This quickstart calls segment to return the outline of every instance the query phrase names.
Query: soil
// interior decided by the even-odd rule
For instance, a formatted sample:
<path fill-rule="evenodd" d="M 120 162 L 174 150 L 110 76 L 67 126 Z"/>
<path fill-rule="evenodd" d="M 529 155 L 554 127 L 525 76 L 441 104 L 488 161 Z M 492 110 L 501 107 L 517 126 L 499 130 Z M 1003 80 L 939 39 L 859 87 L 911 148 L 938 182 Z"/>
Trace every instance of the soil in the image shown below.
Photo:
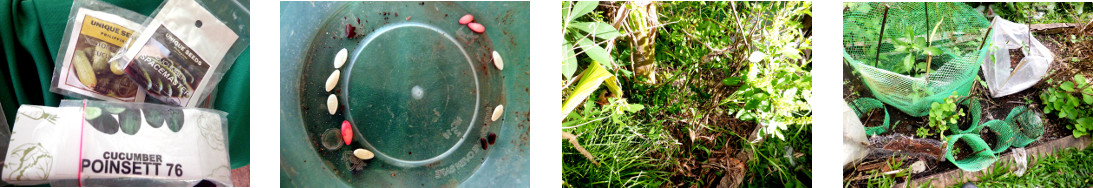
<path fill-rule="evenodd" d="M 1089 46 L 1093 46 L 1093 40 L 1085 40 L 1088 42 L 1070 43 L 1069 35 L 1079 31 L 1080 27 L 1060 34 L 1045 35 L 1037 33 L 1036 38 L 1055 54 L 1056 58 L 1045 79 L 1030 88 L 1017 93 L 998 98 L 991 98 L 988 89 L 983 87 L 978 81 L 973 85 L 971 97 L 977 99 L 981 102 L 982 112 L 979 124 L 992 120 L 1004 120 L 1013 108 L 1019 106 L 1026 106 L 1037 112 L 1042 112 L 1042 105 L 1039 98 L 1039 92 L 1053 86 L 1046 83 L 1047 79 L 1062 80 L 1068 80 L 1077 72 L 1091 72 L 1093 68 L 1089 62 Z M 928 117 L 913 117 L 886 103 L 885 107 L 889 113 L 892 128 L 887 132 L 877 136 L 883 136 L 893 134 L 900 134 L 914 136 L 918 127 L 928 126 Z M 843 98 L 847 103 L 859 98 L 874 97 L 850 66 L 843 63 Z M 1053 114 L 1043 116 L 1045 130 L 1042 138 L 1025 147 L 1034 147 L 1044 143 L 1071 135 L 1071 131 L 1064 127 L 1068 120 L 1059 118 Z M 912 179 L 924 177 L 957 169 L 950 161 L 943 161 L 935 166 L 929 166 L 925 172 L 912 175 Z M 934 153 L 933 148 L 916 146 L 905 141 L 894 141 L 880 148 L 900 148 L 905 151 L 909 151 L 928 153 Z M 997 145 L 998 140 L 994 133 L 984 126 L 979 134 L 989 146 Z M 965 158 L 975 153 L 964 142 L 957 142 L 954 147 L 959 148 L 962 152 L 955 156 L 957 160 Z M 1011 66 L 1016 67 L 1024 56 L 1019 49 L 1010 50 L 1011 56 Z M 883 122 L 883 114 L 880 114 L 882 120 L 873 122 L 874 118 L 866 120 L 863 125 L 867 127 L 872 126 L 879 126 Z M 849 185 L 857 187 L 865 186 L 866 181 L 851 181 Z M 844 175 L 849 180 L 855 178 L 850 176 L 865 174 L 856 174 L 852 171 L 845 171 Z M 904 164 L 909 164 L 920 159 L 904 158 Z M 1077 63 L 1069 61 L 1072 57 L 1076 57 L 1082 61 Z M 874 163 L 879 161 L 864 161 L 860 164 Z M 942 148 L 935 153 L 944 154 Z M 903 182 L 903 178 L 897 178 L 896 182 Z M 936 135 L 928 139 L 938 140 Z M 1007 154 L 1011 150 L 1007 150 L 999 155 Z M 961 122 L 968 121 L 965 115 Z"/>
<path fill-rule="evenodd" d="M 1021 49 L 1009 49 L 1010 59 L 1010 67 L 1013 68 L 1018 67 L 1022 58 L 1024 58 L 1024 54 L 1023 54 Z"/>
<path fill-rule="evenodd" d="M 863 121 L 863 125 L 883 125 L 884 121 L 884 111 L 881 109 L 873 109 L 864 116 L 862 116 L 867 118 L 867 119 Z"/>
<path fill-rule="evenodd" d="M 962 160 L 974 155 L 975 154 L 981 151 L 974 151 L 966 142 L 962 141 L 957 141 L 953 146 L 954 155 L 953 155 L 955 160 Z"/>

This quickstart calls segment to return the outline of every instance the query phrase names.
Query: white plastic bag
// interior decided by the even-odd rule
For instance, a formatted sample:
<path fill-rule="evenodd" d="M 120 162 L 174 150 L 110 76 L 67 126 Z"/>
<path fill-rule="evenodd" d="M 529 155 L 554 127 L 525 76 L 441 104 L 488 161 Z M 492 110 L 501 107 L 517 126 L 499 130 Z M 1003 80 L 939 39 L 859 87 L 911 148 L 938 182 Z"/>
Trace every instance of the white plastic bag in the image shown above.
<path fill-rule="evenodd" d="M 990 49 L 994 53 L 989 53 L 982 65 L 983 75 L 992 97 L 997 98 L 1019 92 L 1032 86 L 1045 76 L 1055 55 L 1035 38 L 1029 37 L 1029 29 L 1027 25 L 1019 24 L 997 17 L 993 27 L 992 44 Z M 1009 49 L 1020 49 L 1025 56 L 1016 67 L 1011 65 Z M 1031 48 L 1025 45 L 1031 40 Z"/>
<path fill-rule="evenodd" d="M 863 124 L 860 122 L 859 118 L 847 103 L 844 102 L 842 109 L 843 111 L 843 146 L 844 152 L 842 152 L 843 164 L 844 168 L 848 167 L 848 165 L 858 162 L 868 154 L 868 148 L 866 144 L 868 141 Z"/>

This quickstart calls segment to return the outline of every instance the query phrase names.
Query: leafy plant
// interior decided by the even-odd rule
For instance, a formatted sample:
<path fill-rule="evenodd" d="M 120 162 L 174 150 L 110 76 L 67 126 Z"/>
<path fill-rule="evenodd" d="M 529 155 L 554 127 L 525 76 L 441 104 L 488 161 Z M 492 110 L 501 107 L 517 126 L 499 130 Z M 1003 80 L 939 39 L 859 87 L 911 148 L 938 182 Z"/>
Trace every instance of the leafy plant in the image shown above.
<path fill-rule="evenodd" d="M 1074 137 L 1079 137 L 1090 134 L 1093 130 L 1093 117 L 1089 117 L 1091 108 L 1093 103 L 1093 89 L 1083 74 L 1076 74 L 1071 81 L 1064 81 L 1058 84 L 1056 88 L 1049 88 L 1040 94 L 1041 101 L 1044 105 L 1044 114 L 1054 114 L 1058 117 L 1067 120 L 1066 127 L 1072 131 Z M 1048 84 L 1054 84 L 1055 80 L 1048 80 Z"/>
<path fill-rule="evenodd" d="M 794 19 L 793 14 L 799 15 L 810 14 L 809 9 L 801 8 L 812 6 L 806 2 L 804 5 L 786 5 L 795 8 L 790 11 L 778 11 L 784 15 L 764 16 L 760 14 L 748 19 L 757 19 L 774 23 L 786 23 L 777 25 L 768 25 L 765 29 L 768 36 L 763 37 L 769 41 L 761 43 L 751 43 L 755 48 L 746 57 L 750 62 L 745 69 L 740 71 L 740 76 L 727 78 L 721 82 L 730 85 L 740 85 L 734 93 L 722 101 L 721 106 L 726 107 L 729 112 L 734 113 L 736 118 L 747 121 L 754 121 L 763 126 L 759 132 L 761 136 L 777 138 L 781 140 L 786 140 L 783 132 L 790 125 L 811 125 L 811 108 L 807 100 L 811 97 L 812 78 L 810 73 L 811 59 L 802 59 L 801 50 L 811 49 L 811 38 L 802 38 L 804 34 L 794 27 L 799 27 L 799 23 L 789 21 Z M 747 31 L 738 31 L 742 33 L 750 33 Z M 760 6 L 760 4 L 750 4 L 754 6 Z"/>
<path fill-rule="evenodd" d="M 931 107 L 929 113 L 929 127 L 936 128 L 937 132 L 941 134 L 941 140 L 945 140 L 944 130 L 949 130 L 949 126 L 958 123 L 959 119 L 965 115 L 964 108 L 958 108 L 958 104 L 960 100 L 960 96 L 953 92 L 953 94 L 944 99 L 942 103 L 935 102 L 931 104 Z M 933 136 L 933 133 L 928 134 Z"/>
<path fill-rule="evenodd" d="M 928 130 L 931 130 L 926 127 L 918 127 L 920 128 L 916 129 L 916 135 L 923 138 L 928 137 L 934 135 Z"/>

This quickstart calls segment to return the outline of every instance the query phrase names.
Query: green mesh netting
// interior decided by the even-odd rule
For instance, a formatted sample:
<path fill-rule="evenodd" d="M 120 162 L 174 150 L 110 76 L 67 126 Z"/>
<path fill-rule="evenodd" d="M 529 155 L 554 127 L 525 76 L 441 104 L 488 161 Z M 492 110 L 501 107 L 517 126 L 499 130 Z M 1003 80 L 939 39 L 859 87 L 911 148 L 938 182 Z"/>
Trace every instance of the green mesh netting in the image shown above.
<path fill-rule="evenodd" d="M 998 158 L 987 144 L 976 134 L 957 134 L 949 137 L 945 150 L 945 158 L 955 164 L 959 168 L 966 171 L 973 171 L 971 172 L 982 170 L 988 167 L 998 160 Z M 971 155 L 959 160 L 956 160 L 952 149 L 957 141 L 964 141 L 972 151 L 959 151 L 962 152 L 973 152 Z"/>
<path fill-rule="evenodd" d="M 1015 126 L 1007 121 L 999 120 L 991 120 L 983 125 L 987 127 L 995 134 L 996 141 L 993 147 L 991 147 L 994 153 L 1002 153 L 1011 146 L 1012 146 L 1015 139 L 1014 131 L 1016 128 Z"/>
<path fill-rule="evenodd" d="M 945 155 L 947 159 L 951 161 L 961 169 L 969 171 L 978 171 L 991 165 L 997 159 L 994 155 L 1002 153 L 1010 147 L 1024 147 L 1040 138 L 1045 130 L 1041 119 L 1042 115 L 1024 106 L 1019 106 L 1012 109 L 1005 120 L 991 120 L 981 125 L 991 130 L 995 136 L 996 141 L 990 146 L 978 136 L 978 131 L 962 134 L 958 134 L 949 138 Z M 949 151 L 958 139 L 968 139 L 964 141 L 974 150 L 979 150 L 986 147 L 989 150 L 980 154 L 958 161 L 954 160 L 953 154 Z M 990 153 L 989 157 L 984 153 Z"/>
<path fill-rule="evenodd" d="M 1017 129 L 1012 145 L 1014 147 L 1024 147 L 1033 142 L 1041 138 L 1045 130 L 1042 120 L 1042 115 L 1032 110 L 1028 110 L 1026 106 L 1020 106 L 1013 108 L 1006 118 L 1006 121 L 1014 125 L 1013 127 Z"/>
<path fill-rule="evenodd" d="M 955 134 L 973 133 L 977 133 L 982 129 L 983 125 L 979 123 L 982 112 L 981 103 L 976 99 L 973 98 L 961 101 L 960 105 L 964 106 L 967 111 L 967 115 L 971 120 L 967 123 L 971 123 L 965 129 L 961 129 L 959 123 L 961 122 L 950 124 L 949 126 L 951 131 Z"/>
<path fill-rule="evenodd" d="M 962 96 L 967 96 L 989 46 L 990 42 L 984 38 L 989 30 L 989 22 L 978 12 L 963 3 L 852 3 L 844 13 L 843 53 L 845 61 L 859 73 L 862 81 L 877 99 L 915 117 L 927 116 L 931 102 L 940 102 L 954 92 Z M 928 51 L 932 55 L 927 67 Z M 886 11 L 885 5 L 891 6 Z"/>
<path fill-rule="evenodd" d="M 880 134 L 885 132 L 889 129 L 890 125 L 890 117 L 883 103 L 875 99 L 871 98 L 861 98 L 854 100 L 851 104 L 855 113 L 859 117 L 861 117 L 872 110 L 879 109 L 884 111 L 884 117 L 883 124 L 879 126 L 866 127 L 865 130 L 867 135 L 873 135 Z"/>

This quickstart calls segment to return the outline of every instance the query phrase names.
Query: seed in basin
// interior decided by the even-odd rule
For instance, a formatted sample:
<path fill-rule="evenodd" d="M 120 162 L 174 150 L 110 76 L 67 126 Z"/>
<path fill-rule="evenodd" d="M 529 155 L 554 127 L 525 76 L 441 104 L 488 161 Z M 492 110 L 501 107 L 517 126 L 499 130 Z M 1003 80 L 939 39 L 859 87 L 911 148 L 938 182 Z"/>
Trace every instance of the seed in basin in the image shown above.
<path fill-rule="evenodd" d="M 495 121 L 499 119 L 502 115 L 503 111 L 503 105 L 498 105 L 494 110 L 492 114 L 491 121 Z"/>
<path fill-rule="evenodd" d="M 345 144 L 348 145 L 351 143 L 353 137 L 352 135 L 353 133 L 351 124 L 346 120 L 343 120 L 343 122 L 341 125 L 341 130 L 342 138 Z"/>
<path fill-rule="evenodd" d="M 468 14 L 460 18 L 458 22 L 461 24 L 466 24 L 470 23 L 475 20 L 474 19 L 472 15 Z"/>
<path fill-rule="evenodd" d="M 482 33 L 486 30 L 485 29 L 483 25 L 478 23 L 470 23 L 466 25 L 473 31 L 477 33 Z"/>
<path fill-rule="evenodd" d="M 330 115 L 334 115 L 335 114 L 338 107 L 338 101 L 335 95 L 334 94 L 330 94 L 327 100 L 327 103 L 328 111 Z"/>
<path fill-rule="evenodd" d="M 374 153 L 365 149 L 356 149 L 355 151 L 354 149 L 353 155 L 358 158 L 364 160 L 368 160 L 373 158 L 374 157 Z"/>
<path fill-rule="evenodd" d="M 493 51 L 492 56 L 493 54 L 493 62 L 495 66 L 498 70 L 503 70 L 504 66 L 504 64 L 500 54 L 496 51 Z"/>
<path fill-rule="evenodd" d="M 496 139 L 496 134 L 491 132 L 491 133 L 488 134 L 487 139 L 489 144 L 492 145 L 495 143 Z"/>
<path fill-rule="evenodd" d="M 483 150 L 487 150 L 488 148 L 488 143 L 486 139 L 484 138 L 480 138 L 480 143 Z"/>
<path fill-rule="evenodd" d="M 337 53 L 334 59 L 334 68 L 339 68 L 343 66 L 347 59 L 347 49 L 343 48 Z"/>
<path fill-rule="evenodd" d="M 335 70 L 329 77 L 325 84 L 325 88 L 327 92 L 328 92 L 332 91 L 337 84 L 340 77 L 340 70 Z"/>

